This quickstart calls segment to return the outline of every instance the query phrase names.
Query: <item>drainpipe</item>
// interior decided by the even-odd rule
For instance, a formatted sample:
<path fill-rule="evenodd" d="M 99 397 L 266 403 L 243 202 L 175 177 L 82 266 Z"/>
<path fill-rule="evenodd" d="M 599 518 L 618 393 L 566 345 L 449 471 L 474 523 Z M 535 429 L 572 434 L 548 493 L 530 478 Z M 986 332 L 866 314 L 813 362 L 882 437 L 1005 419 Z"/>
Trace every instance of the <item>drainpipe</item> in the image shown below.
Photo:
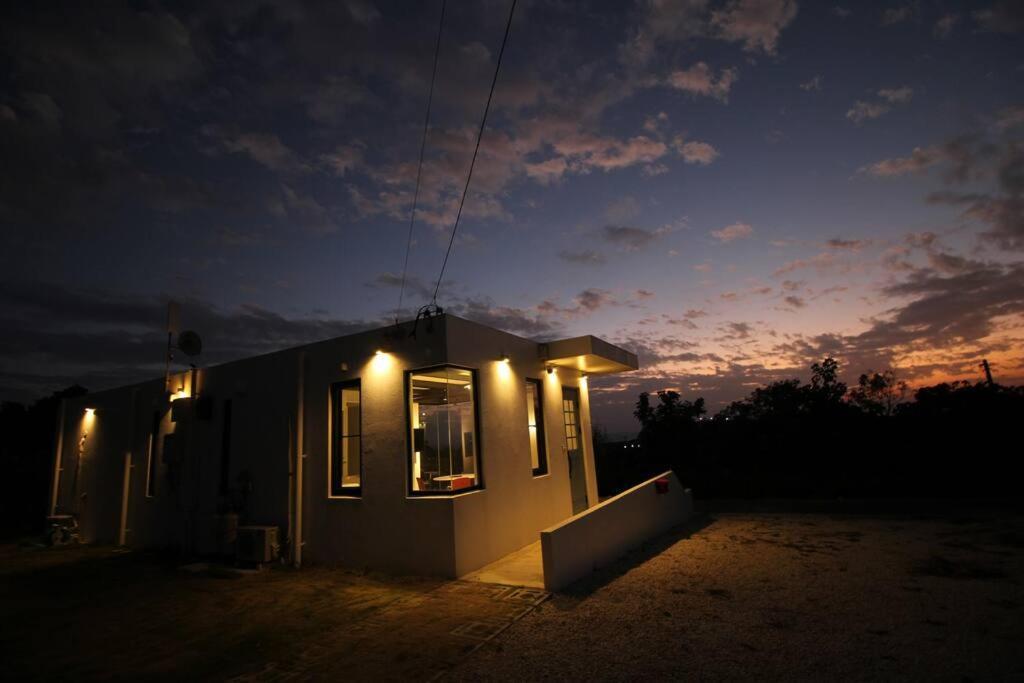
<path fill-rule="evenodd" d="M 133 454 L 135 442 L 136 412 L 136 407 L 138 395 L 138 389 L 132 390 L 129 416 L 128 447 L 124 454 L 122 492 L 118 545 L 123 546 L 127 545 L 128 522 L 131 475 L 133 467 Z"/>
<path fill-rule="evenodd" d="M 63 469 L 62 465 L 63 443 L 65 420 L 66 399 L 60 398 L 59 405 L 56 429 L 55 451 L 53 477 L 51 494 L 50 515 L 56 515 L 59 498 L 59 491 L 61 475 Z"/>
<path fill-rule="evenodd" d="M 305 352 L 300 351 L 298 357 L 297 380 L 296 428 L 295 445 L 295 506 L 294 523 L 295 529 L 293 549 L 293 563 L 296 568 L 301 567 L 302 560 L 303 540 L 303 467 L 305 455 L 304 450 L 304 389 L 305 367 Z"/>

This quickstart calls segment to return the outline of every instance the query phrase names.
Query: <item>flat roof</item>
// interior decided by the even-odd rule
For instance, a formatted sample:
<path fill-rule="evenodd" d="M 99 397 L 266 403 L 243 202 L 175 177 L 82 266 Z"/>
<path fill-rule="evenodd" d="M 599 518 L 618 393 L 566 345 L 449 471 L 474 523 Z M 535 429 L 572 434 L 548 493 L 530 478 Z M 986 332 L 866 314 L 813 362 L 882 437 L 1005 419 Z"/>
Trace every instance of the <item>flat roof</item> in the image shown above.
<path fill-rule="evenodd" d="M 592 375 L 601 375 L 628 372 L 639 368 L 638 358 L 635 354 L 591 335 L 587 335 L 568 339 L 553 341 L 539 346 L 542 359 L 554 366 L 570 368 Z"/>

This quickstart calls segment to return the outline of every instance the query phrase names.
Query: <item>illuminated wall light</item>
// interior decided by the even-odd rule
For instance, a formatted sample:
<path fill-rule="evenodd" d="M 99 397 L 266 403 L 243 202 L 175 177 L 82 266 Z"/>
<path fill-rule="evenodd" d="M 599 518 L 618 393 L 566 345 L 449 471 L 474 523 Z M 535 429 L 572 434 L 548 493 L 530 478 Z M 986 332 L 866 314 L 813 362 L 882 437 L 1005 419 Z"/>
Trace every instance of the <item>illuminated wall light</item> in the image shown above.
<path fill-rule="evenodd" d="M 85 414 L 89 416 L 93 416 L 95 413 L 96 409 L 91 407 L 88 407 L 84 409 Z"/>
<path fill-rule="evenodd" d="M 502 355 L 500 359 L 502 363 L 509 364 L 510 362 L 510 357 L 507 353 Z"/>
<path fill-rule="evenodd" d="M 547 366 L 546 371 L 548 375 L 553 375 L 555 372 L 555 367 L 553 366 Z"/>
<path fill-rule="evenodd" d="M 374 354 L 370 362 L 370 366 L 374 373 L 379 374 L 383 373 L 389 370 L 393 364 L 393 358 L 391 354 L 382 349 L 377 349 Z"/>

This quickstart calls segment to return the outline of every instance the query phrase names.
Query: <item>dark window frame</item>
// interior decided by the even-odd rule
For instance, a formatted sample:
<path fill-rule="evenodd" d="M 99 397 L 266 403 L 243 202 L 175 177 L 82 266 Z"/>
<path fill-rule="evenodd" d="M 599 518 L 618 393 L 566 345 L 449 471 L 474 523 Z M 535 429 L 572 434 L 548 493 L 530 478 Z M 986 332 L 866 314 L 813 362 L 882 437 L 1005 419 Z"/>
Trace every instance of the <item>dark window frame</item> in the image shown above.
<path fill-rule="evenodd" d="M 361 380 L 357 378 L 331 384 L 331 451 L 329 456 L 328 469 L 329 484 L 328 489 L 328 497 L 332 499 L 343 498 L 357 498 L 362 496 L 362 485 L 364 468 L 363 449 L 363 414 Z M 344 487 L 340 478 L 335 476 L 336 471 L 340 476 L 342 464 L 342 439 L 357 436 L 359 440 L 359 485 L 355 487 Z M 343 435 L 339 409 L 342 390 L 356 388 L 359 392 L 359 435 Z"/>
<path fill-rule="evenodd" d="M 546 476 L 549 472 L 548 461 L 546 449 L 546 434 L 543 411 L 544 407 L 544 401 L 543 392 L 544 384 L 540 379 L 525 377 L 525 384 L 533 384 L 536 398 L 535 413 L 535 427 L 537 434 L 536 438 L 538 454 L 538 467 L 532 469 L 532 473 L 534 477 Z"/>
<path fill-rule="evenodd" d="M 451 363 L 444 363 L 417 368 L 404 371 L 403 378 L 405 401 L 405 428 L 407 471 L 407 496 L 419 498 L 449 498 L 485 489 L 483 465 L 483 450 L 480 425 L 480 406 L 478 370 L 472 367 Z M 411 381 L 413 375 L 447 368 L 470 371 L 474 417 L 473 419 L 477 477 L 474 486 L 450 491 L 416 491 L 413 487 L 413 462 L 415 455 L 413 434 Z"/>

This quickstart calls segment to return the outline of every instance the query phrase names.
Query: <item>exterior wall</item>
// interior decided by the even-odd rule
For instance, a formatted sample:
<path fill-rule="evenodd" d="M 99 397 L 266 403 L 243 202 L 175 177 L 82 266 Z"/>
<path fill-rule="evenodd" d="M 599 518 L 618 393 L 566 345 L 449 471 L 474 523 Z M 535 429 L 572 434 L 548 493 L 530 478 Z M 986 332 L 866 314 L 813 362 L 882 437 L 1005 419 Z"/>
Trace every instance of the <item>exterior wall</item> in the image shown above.
<path fill-rule="evenodd" d="M 162 379 L 73 399 L 66 402 L 58 500 L 59 511 L 78 511 L 85 541 L 117 542 L 120 529 L 125 457 L 129 453 L 128 546 L 188 546 L 205 554 L 217 550 L 225 400 L 232 404 L 229 485 L 236 488 L 243 472 L 253 484 L 241 523 L 278 525 L 281 539 L 293 537 L 293 471 L 300 439 L 303 453 L 302 547 L 304 560 L 401 573 L 460 576 L 536 540 L 539 531 L 571 515 L 571 499 L 561 409 L 561 386 L 581 387 L 580 414 L 590 505 L 597 501 L 587 392 L 576 371 L 562 369 L 547 375 L 536 343 L 451 316 L 434 320 L 430 330 L 421 321 L 415 341 L 408 336 L 412 325 L 371 331 L 201 370 L 197 372 L 195 392 L 213 403 L 209 419 L 196 417 L 184 400 L 177 423 L 165 414 L 154 449 L 157 475 L 155 496 L 146 497 L 148 446 L 154 413 L 164 405 Z M 478 454 L 484 489 L 452 496 L 409 497 L 405 371 L 447 363 L 475 368 L 478 374 Z M 362 496 L 334 499 L 328 495 L 328 465 L 331 446 L 331 384 L 359 378 L 361 390 Z M 526 377 L 541 379 L 548 475 L 532 475 L 527 427 L 525 381 Z M 187 458 L 178 468 L 164 464 L 163 435 L 169 432 L 186 445 Z M 173 375 L 170 387 L 192 394 L 190 372 Z M 91 418 L 84 415 L 86 406 L 97 409 Z"/>
<path fill-rule="evenodd" d="M 573 514 L 561 405 L 561 386 L 578 386 L 578 373 L 562 368 L 549 375 L 539 357 L 536 343 L 462 319 L 448 317 L 448 355 L 450 362 L 479 368 L 480 450 L 485 489 L 454 498 L 456 575 L 463 575 L 537 540 L 539 531 Z M 541 380 L 544 433 L 548 464 L 548 475 L 533 477 L 529 448 L 525 381 L 527 377 Z M 589 445 L 589 435 L 584 435 L 586 468 L 593 471 L 593 452 Z M 500 361 L 503 354 L 509 355 L 510 363 Z"/>
<path fill-rule="evenodd" d="M 595 568 L 610 563 L 633 548 L 685 521 L 692 512 L 692 494 L 688 489 L 684 490 L 675 474 L 669 471 L 640 484 L 542 532 L 541 537 L 545 587 L 549 591 L 558 590 L 589 573 Z M 655 480 L 663 477 L 669 480 L 668 491 L 663 494 L 656 492 Z"/>

